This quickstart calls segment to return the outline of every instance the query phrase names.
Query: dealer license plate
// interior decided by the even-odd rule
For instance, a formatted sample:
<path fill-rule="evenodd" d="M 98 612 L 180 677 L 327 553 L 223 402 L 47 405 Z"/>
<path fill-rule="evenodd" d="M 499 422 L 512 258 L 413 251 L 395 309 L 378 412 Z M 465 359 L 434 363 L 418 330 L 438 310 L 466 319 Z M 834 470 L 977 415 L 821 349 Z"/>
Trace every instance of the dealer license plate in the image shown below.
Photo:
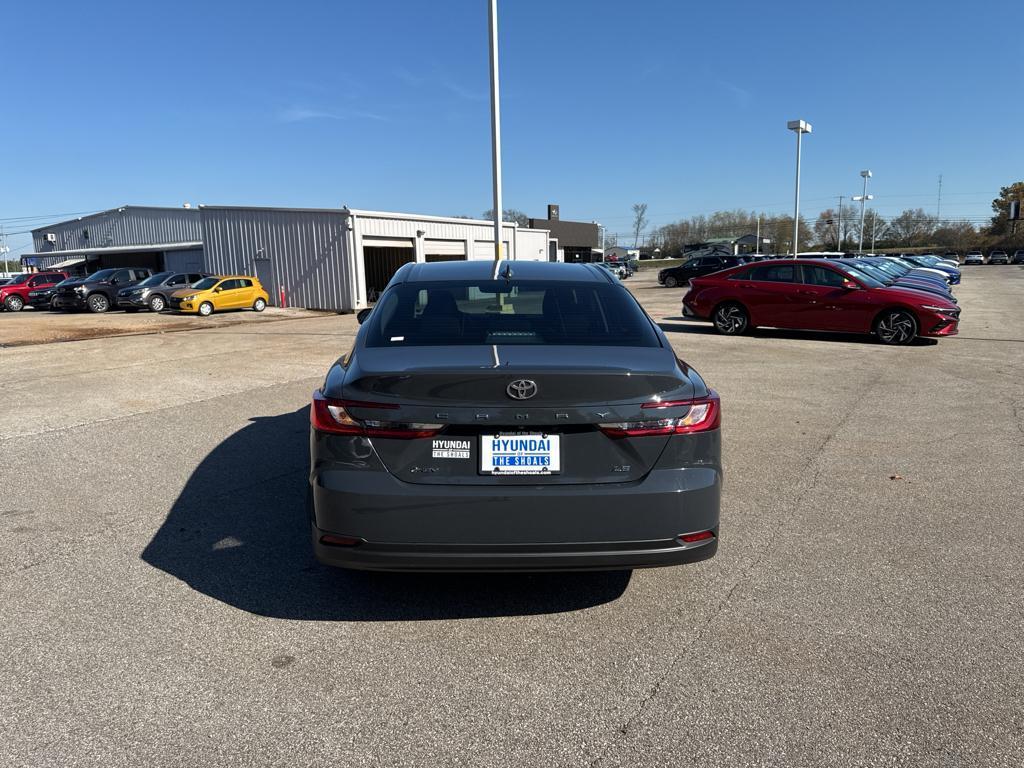
<path fill-rule="evenodd" d="M 509 434 L 481 435 L 480 470 L 482 474 L 499 475 L 547 475 L 560 473 L 560 435 L 515 433 Z"/>

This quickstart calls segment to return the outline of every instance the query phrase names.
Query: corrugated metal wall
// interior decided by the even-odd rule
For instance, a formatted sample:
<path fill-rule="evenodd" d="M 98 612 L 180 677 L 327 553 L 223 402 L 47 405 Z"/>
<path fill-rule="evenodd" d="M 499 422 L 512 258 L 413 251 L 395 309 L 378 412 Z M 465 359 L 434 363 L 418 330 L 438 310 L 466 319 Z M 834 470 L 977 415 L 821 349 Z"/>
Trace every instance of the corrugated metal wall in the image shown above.
<path fill-rule="evenodd" d="M 168 271 L 195 272 L 201 272 L 205 271 L 204 254 L 202 248 L 196 249 L 187 249 L 172 251 L 166 251 L 163 255 L 163 268 Z"/>
<path fill-rule="evenodd" d="M 201 241 L 200 211 L 196 209 L 154 208 L 129 206 L 78 219 L 59 223 L 33 230 L 34 249 L 38 253 L 108 247 L 196 242 Z M 46 233 L 53 233 L 57 238 L 55 244 L 45 240 Z"/>
<path fill-rule="evenodd" d="M 53 266 L 66 260 L 68 257 L 61 255 L 56 256 L 46 256 L 32 257 L 30 264 L 31 267 L 37 271 L 40 271 L 52 268 Z"/>
<path fill-rule="evenodd" d="M 279 285 L 264 285 L 275 298 L 283 284 L 289 306 L 338 311 L 350 311 L 355 307 L 354 268 L 351 260 L 346 260 L 346 215 L 340 211 L 328 211 L 201 207 L 201 217 L 206 271 L 218 274 L 255 274 L 257 259 L 270 261 L 273 266 L 272 272 Z"/>

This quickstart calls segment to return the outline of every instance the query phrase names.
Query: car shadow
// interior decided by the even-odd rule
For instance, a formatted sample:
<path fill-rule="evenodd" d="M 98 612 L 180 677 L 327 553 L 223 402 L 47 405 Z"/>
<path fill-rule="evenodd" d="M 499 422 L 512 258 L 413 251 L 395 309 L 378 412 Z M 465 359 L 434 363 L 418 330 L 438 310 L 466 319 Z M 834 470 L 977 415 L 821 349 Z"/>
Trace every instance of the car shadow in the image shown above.
<path fill-rule="evenodd" d="M 839 333 L 819 331 L 808 331 L 768 328 L 757 328 L 744 335 L 755 338 L 801 340 L 851 343 L 883 346 L 872 336 L 868 335 Z M 667 318 L 670 322 L 662 321 L 658 323 L 659 327 L 667 333 L 711 334 L 718 335 L 713 326 L 708 322 L 690 321 L 685 318 Z M 917 337 L 907 347 L 929 347 L 938 344 L 938 339 Z"/>
<path fill-rule="evenodd" d="M 320 565 L 312 555 L 306 506 L 309 448 L 308 408 L 290 413 L 254 419 L 211 451 L 192 473 L 165 520 L 141 555 L 145 562 L 185 582 L 199 592 L 244 611 L 281 619 L 358 621 L 428 620 L 554 613 L 584 609 L 613 601 L 622 595 L 630 582 L 631 571 L 547 574 L 398 574 L 349 571 Z"/>

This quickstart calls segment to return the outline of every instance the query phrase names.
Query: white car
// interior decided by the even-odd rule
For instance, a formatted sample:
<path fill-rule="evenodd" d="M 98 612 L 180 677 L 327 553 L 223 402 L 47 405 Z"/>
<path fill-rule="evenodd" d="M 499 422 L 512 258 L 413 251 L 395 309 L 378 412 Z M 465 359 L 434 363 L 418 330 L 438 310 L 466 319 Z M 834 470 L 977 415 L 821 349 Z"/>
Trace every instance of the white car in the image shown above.
<path fill-rule="evenodd" d="M 959 261 L 953 258 L 946 256 L 939 256 L 936 254 L 923 254 L 923 256 L 929 257 L 933 257 L 950 266 L 958 268 L 960 266 Z"/>
<path fill-rule="evenodd" d="M 984 257 L 981 251 L 969 251 L 966 255 L 964 261 L 964 265 L 979 265 L 984 264 Z"/>
<path fill-rule="evenodd" d="M 913 267 L 916 271 L 930 273 L 942 277 L 945 282 L 950 283 L 952 279 L 949 273 L 932 267 L 923 266 L 909 261 L 909 265 Z M 885 257 L 891 260 L 908 266 L 908 260 L 897 257 Z"/>

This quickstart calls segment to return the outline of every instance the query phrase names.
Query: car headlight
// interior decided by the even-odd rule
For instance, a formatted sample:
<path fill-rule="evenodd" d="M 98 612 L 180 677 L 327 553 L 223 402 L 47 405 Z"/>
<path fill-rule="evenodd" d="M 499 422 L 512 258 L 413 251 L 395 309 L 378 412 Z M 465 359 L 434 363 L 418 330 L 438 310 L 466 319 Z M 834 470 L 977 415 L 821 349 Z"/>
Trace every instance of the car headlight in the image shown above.
<path fill-rule="evenodd" d="M 183 301 L 189 302 L 195 300 L 197 297 L 197 295 L 190 295 L 183 297 L 182 300 Z"/>
<path fill-rule="evenodd" d="M 922 305 L 922 309 L 942 314 L 957 315 L 959 314 L 959 308 L 954 308 L 930 305 Z"/>

